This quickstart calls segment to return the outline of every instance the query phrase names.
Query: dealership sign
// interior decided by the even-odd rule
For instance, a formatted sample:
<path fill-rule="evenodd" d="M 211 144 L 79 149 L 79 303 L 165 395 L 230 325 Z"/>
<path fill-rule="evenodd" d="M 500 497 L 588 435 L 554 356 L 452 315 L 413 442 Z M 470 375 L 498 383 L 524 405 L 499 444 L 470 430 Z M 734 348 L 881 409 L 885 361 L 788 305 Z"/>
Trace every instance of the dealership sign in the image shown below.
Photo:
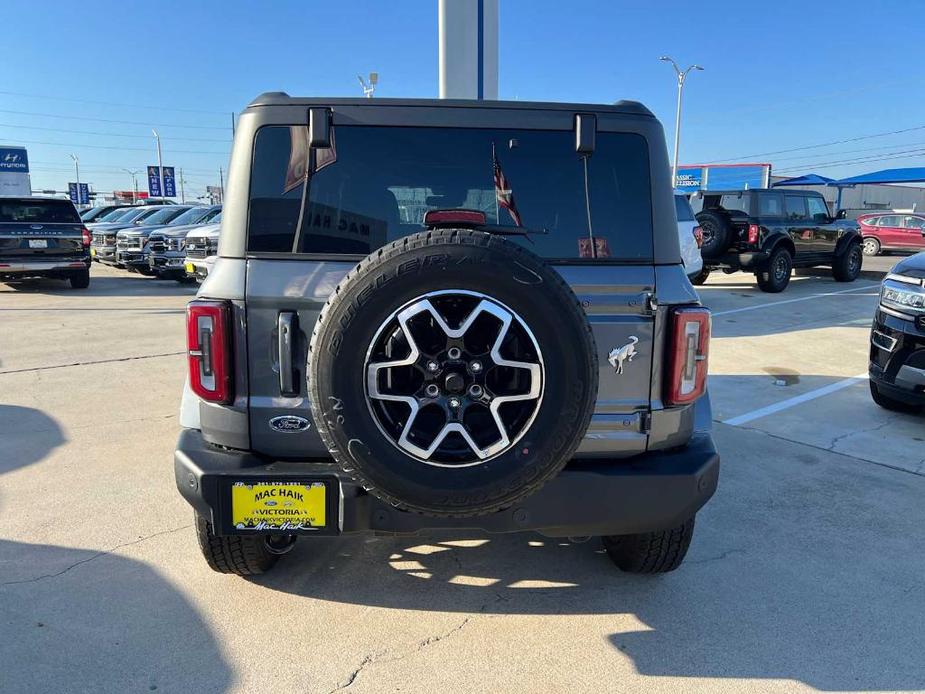
<path fill-rule="evenodd" d="M 174 167 L 162 167 L 163 171 L 163 180 L 164 192 L 161 191 L 161 177 L 158 166 L 148 166 L 147 171 L 149 195 L 152 197 L 176 197 L 175 172 Z"/>
<path fill-rule="evenodd" d="M 31 181 L 29 173 L 29 163 L 26 149 L 22 147 L 0 147 L 0 195 L 31 195 Z"/>
<path fill-rule="evenodd" d="M 703 172 L 703 167 L 681 168 L 679 166 L 676 176 L 676 188 L 681 189 L 699 190 L 702 186 Z"/>

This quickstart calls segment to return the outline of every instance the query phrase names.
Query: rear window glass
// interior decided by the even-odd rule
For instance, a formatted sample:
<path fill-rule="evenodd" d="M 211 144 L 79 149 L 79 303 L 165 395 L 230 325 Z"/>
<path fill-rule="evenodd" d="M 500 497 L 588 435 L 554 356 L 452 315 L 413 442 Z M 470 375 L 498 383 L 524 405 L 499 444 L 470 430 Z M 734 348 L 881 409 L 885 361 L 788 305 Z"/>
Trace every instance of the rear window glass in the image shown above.
<path fill-rule="evenodd" d="M 694 221 L 694 215 L 691 206 L 686 197 L 678 195 L 674 195 L 675 200 L 676 214 L 678 222 L 687 222 Z"/>
<path fill-rule="evenodd" d="M 720 206 L 727 210 L 737 210 L 742 212 L 749 213 L 749 196 L 746 194 L 723 194 L 720 199 Z"/>
<path fill-rule="evenodd" d="M 533 230 L 535 234 L 507 237 L 548 258 L 591 258 L 583 160 L 574 152 L 574 132 L 448 128 L 391 128 L 368 126 L 339 126 L 334 130 L 333 147 L 317 151 L 316 170 L 307 178 L 307 127 L 267 126 L 257 133 L 251 180 L 248 249 L 252 252 L 292 252 L 300 217 L 303 225 L 297 253 L 365 255 L 390 241 L 421 230 L 424 213 L 430 209 L 463 208 L 484 211 L 487 223 Z M 640 135 L 598 132 L 595 151 L 588 161 L 588 188 L 593 228 L 600 258 L 646 260 L 653 256 L 648 152 L 646 140 Z M 498 202 L 513 199 L 511 211 Z M 309 196 L 303 210 L 302 197 L 306 189 Z"/>
<path fill-rule="evenodd" d="M 0 222 L 66 223 L 81 223 L 80 217 L 73 204 L 69 201 L 57 200 L 17 200 L 0 200 Z"/>

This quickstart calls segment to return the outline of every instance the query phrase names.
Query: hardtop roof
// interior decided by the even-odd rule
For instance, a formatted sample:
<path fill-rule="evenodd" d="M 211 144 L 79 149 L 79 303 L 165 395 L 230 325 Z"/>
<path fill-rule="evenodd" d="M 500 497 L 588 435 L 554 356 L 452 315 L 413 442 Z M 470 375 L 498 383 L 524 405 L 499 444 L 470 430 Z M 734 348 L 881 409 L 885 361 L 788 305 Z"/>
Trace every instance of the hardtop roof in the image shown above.
<path fill-rule="evenodd" d="M 439 108 L 546 110 L 624 114 L 654 118 L 654 114 L 640 102 L 629 100 L 621 100 L 611 104 L 510 101 L 497 101 L 454 99 L 388 98 L 293 97 L 283 92 L 265 92 L 257 97 L 248 104 L 248 109 L 267 106 L 319 106 L 408 107 Z"/>

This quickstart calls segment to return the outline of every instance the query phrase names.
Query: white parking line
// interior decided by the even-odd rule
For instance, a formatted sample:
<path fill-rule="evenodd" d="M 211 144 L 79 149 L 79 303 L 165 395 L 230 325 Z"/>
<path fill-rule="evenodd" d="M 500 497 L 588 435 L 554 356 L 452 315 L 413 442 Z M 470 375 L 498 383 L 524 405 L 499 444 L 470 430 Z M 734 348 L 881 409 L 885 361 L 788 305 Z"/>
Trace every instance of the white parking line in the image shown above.
<path fill-rule="evenodd" d="M 868 379 L 868 375 L 866 372 L 856 376 L 816 389 L 788 399 L 723 421 L 722 423 L 734 426 L 738 426 L 752 421 L 793 407 L 798 405 L 833 393 Z"/>
<path fill-rule="evenodd" d="M 726 315 L 755 310 L 788 304 L 804 301 L 812 299 L 860 291 L 879 287 L 879 284 L 871 284 L 863 286 L 832 292 L 819 293 L 808 296 L 756 305 L 712 313 L 713 317 Z"/>

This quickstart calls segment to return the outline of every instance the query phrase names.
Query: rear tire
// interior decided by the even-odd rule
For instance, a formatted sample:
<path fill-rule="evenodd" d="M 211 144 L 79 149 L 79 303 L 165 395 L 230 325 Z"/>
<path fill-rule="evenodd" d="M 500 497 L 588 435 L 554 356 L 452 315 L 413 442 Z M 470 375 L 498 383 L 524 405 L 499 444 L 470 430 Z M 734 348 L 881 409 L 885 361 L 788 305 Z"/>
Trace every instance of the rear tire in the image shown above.
<path fill-rule="evenodd" d="M 887 410 L 911 414 L 917 414 L 922 411 L 922 407 L 903 402 L 892 398 L 881 393 L 876 385 L 873 381 L 869 381 L 871 396 L 875 403 Z"/>
<path fill-rule="evenodd" d="M 877 256 L 881 251 L 881 244 L 876 238 L 868 237 L 863 239 L 863 254 L 867 256 Z"/>
<path fill-rule="evenodd" d="M 90 281 L 90 272 L 88 268 L 87 270 L 74 273 L 69 276 L 70 285 L 72 289 L 85 289 L 89 287 Z"/>
<path fill-rule="evenodd" d="M 715 258 L 720 256 L 728 249 L 732 239 L 732 231 L 728 219 L 720 213 L 709 211 L 704 211 L 697 215 L 696 219 L 702 231 L 703 239 L 701 250 L 703 257 Z"/>
<path fill-rule="evenodd" d="M 680 526 L 668 530 L 629 535 L 613 536 L 605 536 L 601 539 L 609 557 L 618 568 L 628 573 L 647 574 L 667 573 L 678 568 L 686 556 L 693 534 L 695 518 L 691 517 Z"/>
<path fill-rule="evenodd" d="M 280 553 L 271 552 L 267 546 L 267 536 L 262 535 L 246 536 L 216 536 L 210 522 L 199 514 L 194 512 L 196 533 L 199 546 L 203 556 L 211 569 L 216 572 L 244 576 L 261 574 L 272 568 L 278 560 Z"/>
<path fill-rule="evenodd" d="M 757 283 L 760 290 L 769 293 L 779 293 L 785 290 L 790 281 L 793 264 L 792 256 L 787 249 L 778 247 L 771 255 L 765 267 L 757 273 Z"/>
<path fill-rule="evenodd" d="M 853 243 L 842 255 L 836 257 L 832 267 L 833 278 L 838 282 L 853 282 L 860 274 L 862 268 L 863 256 L 861 244 L 857 243 Z"/>
<path fill-rule="evenodd" d="M 691 279 L 692 284 L 696 286 L 700 286 L 704 285 L 709 277 L 711 271 L 707 268 L 703 268 L 698 274 L 694 275 Z"/>

